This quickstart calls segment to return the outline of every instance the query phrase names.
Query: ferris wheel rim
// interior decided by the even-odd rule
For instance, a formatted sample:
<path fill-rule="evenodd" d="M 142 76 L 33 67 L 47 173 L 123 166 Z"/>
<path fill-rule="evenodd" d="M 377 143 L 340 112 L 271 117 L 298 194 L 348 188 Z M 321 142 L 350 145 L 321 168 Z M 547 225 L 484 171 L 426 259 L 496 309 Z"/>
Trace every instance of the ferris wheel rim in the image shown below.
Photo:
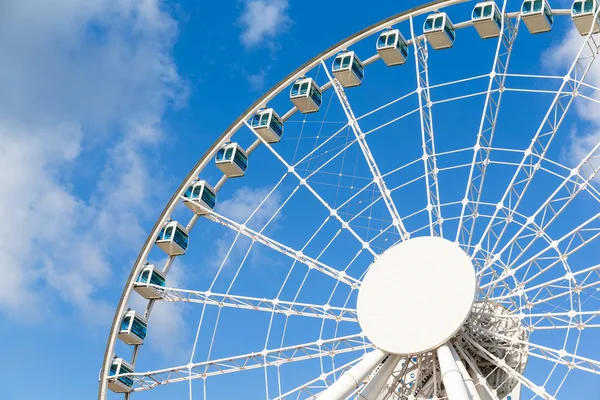
<path fill-rule="evenodd" d="M 347 44 L 359 41 L 363 36 L 367 36 L 378 31 L 387 25 L 392 25 L 402 20 L 447 6 L 466 2 L 469 0 L 434 0 L 428 3 L 403 11 L 373 24 L 343 39 L 309 60 L 286 76 L 260 97 L 241 114 L 213 143 L 195 164 L 176 190 L 162 211 L 151 230 L 138 255 L 125 284 L 114 315 L 100 373 L 98 399 L 102 400 L 106 398 L 108 379 L 108 375 L 117 337 L 117 328 L 129 297 L 132 291 L 136 275 L 146 258 L 153 244 L 153 240 L 160 228 L 179 200 L 180 195 L 200 171 L 204 168 L 204 164 L 210 159 L 220 144 L 224 143 L 227 138 L 237 130 L 235 126 L 242 125 L 244 120 L 258 110 L 260 106 L 282 91 L 298 77 L 303 71 L 307 71 L 318 64 L 321 59 L 328 57 L 343 49 Z"/>
<path fill-rule="evenodd" d="M 279 94 L 297 78 L 307 71 L 317 66 L 320 61 L 334 55 L 348 45 L 355 43 L 385 27 L 424 13 L 455 4 L 466 2 L 466 0 L 438 0 L 410 9 L 387 18 L 364 29 L 350 36 L 327 49 L 295 70 L 267 91 L 230 125 L 208 149 L 191 170 L 164 208 L 147 238 L 135 262 L 123 291 L 113 322 L 109 339 L 113 344 L 107 343 L 100 380 L 99 399 L 104 399 L 106 395 L 106 385 L 108 378 L 109 363 L 113 354 L 116 340 L 117 327 L 129 296 L 133 288 L 133 283 L 153 244 L 153 240 L 161 227 L 180 199 L 181 194 L 204 168 L 217 149 L 221 145 L 241 127 L 246 119 L 254 114 L 258 109 L 275 96 Z M 175 259 L 171 255 L 170 260 Z M 197 218 L 196 214 L 192 219 Z"/>

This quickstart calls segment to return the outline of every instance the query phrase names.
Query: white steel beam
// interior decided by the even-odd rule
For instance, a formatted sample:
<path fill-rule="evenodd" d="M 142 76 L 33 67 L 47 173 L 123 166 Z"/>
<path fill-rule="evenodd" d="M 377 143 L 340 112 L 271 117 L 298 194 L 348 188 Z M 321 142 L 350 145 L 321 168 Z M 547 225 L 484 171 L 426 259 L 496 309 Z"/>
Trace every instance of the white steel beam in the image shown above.
<path fill-rule="evenodd" d="M 471 244 L 485 177 L 490 156 L 490 149 L 492 145 L 505 84 L 506 76 L 514 43 L 518 33 L 520 17 L 514 22 L 505 14 L 506 0 L 502 4 L 502 12 L 503 16 L 501 30 L 491 71 L 489 75 L 489 81 L 487 93 L 482 113 L 479 130 L 473 152 L 473 157 L 470 170 L 455 240 L 468 246 Z M 469 213 L 472 217 L 464 221 L 465 211 L 469 207 Z"/>
<path fill-rule="evenodd" d="M 207 210 L 206 218 L 230 228 L 243 235 L 299 262 L 308 266 L 309 268 L 317 270 L 333 278 L 356 288 L 360 287 L 360 281 L 348 275 L 343 271 L 339 271 L 331 267 L 304 254 L 300 251 L 295 250 L 249 228 L 245 224 L 240 224 L 228 218 L 221 215 L 213 210 Z"/>
<path fill-rule="evenodd" d="M 289 316 L 298 316 L 309 317 L 339 321 L 358 322 L 357 317 L 356 310 L 349 309 L 338 307 L 334 307 L 327 304 L 321 305 L 284 301 L 277 299 L 271 299 L 216 293 L 209 291 L 198 291 L 175 288 L 168 288 L 150 284 L 135 283 L 135 287 L 150 287 L 157 291 L 163 301 L 170 302 L 186 302 L 210 305 L 220 307 L 233 308 L 277 313 Z"/>
<path fill-rule="evenodd" d="M 377 348 L 364 356 L 362 360 L 347 371 L 330 386 L 317 397 L 320 400 L 343 400 L 354 391 L 361 386 L 363 382 L 382 361 L 387 355 L 389 354 L 380 349 Z"/>
<path fill-rule="evenodd" d="M 436 236 L 443 237 L 443 220 L 440 207 L 440 200 L 438 182 L 438 172 L 435 148 L 434 131 L 431 107 L 432 103 L 430 95 L 430 91 L 428 73 L 428 56 L 427 41 L 425 37 L 418 37 L 415 35 L 412 15 L 409 19 L 414 50 L 417 82 L 417 92 L 419 100 L 419 108 L 422 143 L 423 154 L 422 158 L 425 171 L 425 181 L 427 193 L 427 209 L 429 218 L 430 236 Z"/>
<path fill-rule="evenodd" d="M 332 76 L 322 59 L 321 63 L 325 72 L 333 87 L 348 120 L 348 124 L 351 128 L 355 136 L 360 147 L 366 162 L 373 177 L 374 182 L 378 188 L 382 199 L 385 204 L 392 219 L 393 224 L 396 228 L 402 240 L 407 240 L 410 236 L 405 227 L 399 214 L 395 204 L 391 196 L 391 192 L 387 187 L 369 147 L 366 141 L 365 135 L 362 130 L 355 116 L 345 91 L 340 83 Z"/>
<path fill-rule="evenodd" d="M 365 344 L 363 338 L 359 335 L 352 335 L 334 339 L 320 340 L 309 343 L 270 350 L 266 349 L 262 351 L 231 357 L 197 363 L 193 363 L 176 367 L 141 373 L 115 375 L 114 379 L 123 376 L 127 376 L 133 379 L 133 392 L 148 390 L 157 386 L 196 379 L 204 379 L 213 376 L 275 366 L 323 357 L 328 357 L 349 352 L 362 351 L 374 347 L 370 344 Z"/>
<path fill-rule="evenodd" d="M 332 208 L 312 187 L 305 178 L 302 178 L 298 173 L 293 166 L 292 166 L 268 143 L 245 121 L 245 125 L 253 132 L 255 136 L 257 136 L 273 155 L 286 167 L 287 171 L 296 177 L 300 183 L 300 185 L 306 187 L 313 195 L 329 212 L 331 216 L 337 220 L 341 224 L 343 229 L 345 229 L 360 242 L 364 249 L 368 252 L 375 258 L 378 256 L 371 248 L 369 244 L 355 232 L 353 228 L 344 220 L 338 215 L 337 211 Z"/>
<path fill-rule="evenodd" d="M 506 361 L 489 352 L 489 351 L 467 335 L 462 335 L 462 337 L 474 347 L 478 352 L 482 356 L 499 368 L 507 373 L 538 396 L 547 400 L 555 400 L 553 396 L 547 393 L 544 387 L 537 385 L 517 371 L 509 366 Z"/>
<path fill-rule="evenodd" d="M 373 400 L 377 400 L 382 392 L 385 386 L 401 359 L 401 355 L 395 355 L 389 354 L 383 363 L 375 372 L 363 389 L 358 394 L 358 399 Z"/>
<path fill-rule="evenodd" d="M 449 400 L 470 400 L 470 396 L 464 381 L 463 376 L 458 367 L 456 355 L 451 349 L 449 342 L 437 348 L 436 353 L 440 368 L 442 381 L 446 390 L 446 393 Z"/>
<path fill-rule="evenodd" d="M 468 372 L 463 362 L 455 350 L 453 345 L 449 344 L 448 346 L 450 350 L 458 368 L 462 376 L 463 381 L 469 394 L 471 400 L 481 400 L 481 399 L 478 393 L 473 379 Z"/>

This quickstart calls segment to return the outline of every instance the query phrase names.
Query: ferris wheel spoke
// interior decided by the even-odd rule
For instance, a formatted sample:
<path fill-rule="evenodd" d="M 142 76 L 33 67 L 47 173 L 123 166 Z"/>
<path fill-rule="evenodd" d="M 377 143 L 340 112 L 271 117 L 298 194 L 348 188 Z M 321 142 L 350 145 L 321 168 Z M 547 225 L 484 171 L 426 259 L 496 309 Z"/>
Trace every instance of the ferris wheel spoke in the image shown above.
<path fill-rule="evenodd" d="M 345 91 L 339 82 L 331 76 L 323 60 L 320 61 L 333 87 L 348 120 L 348 124 L 351 128 L 361 149 L 363 155 L 373 177 L 374 182 L 378 188 L 382 199 L 402 240 L 408 239 L 409 235 L 405 228 L 399 213 L 394 202 L 391 197 L 391 193 L 386 184 L 380 172 L 376 162 L 366 141 L 365 135 L 362 130 L 357 120 L 347 97 Z"/>
<path fill-rule="evenodd" d="M 390 354 L 378 348 L 376 348 L 363 356 L 358 363 L 341 375 L 335 382 L 319 395 L 319 399 L 324 400 L 344 400 L 359 388 L 363 382 Z"/>
<path fill-rule="evenodd" d="M 545 399 L 554 400 L 554 397 L 547 393 L 544 387 L 537 385 L 527 378 L 525 376 L 509 366 L 506 361 L 493 354 L 467 335 L 461 335 L 465 340 L 477 350 L 479 354 L 497 367 L 504 371 L 530 390 L 537 395 Z"/>
<path fill-rule="evenodd" d="M 501 301 L 512 297 L 519 296 L 521 292 L 528 293 L 538 291 L 547 287 L 551 287 L 564 290 L 565 291 L 554 294 L 555 298 L 570 294 L 573 289 L 567 284 L 564 286 L 559 285 L 563 282 L 573 282 L 573 284 L 577 289 L 583 290 L 595 287 L 600 285 L 600 264 L 599 264 L 575 272 L 569 273 L 557 278 L 551 279 L 546 282 L 525 288 L 520 291 L 516 290 L 510 293 L 490 298 L 490 300 L 497 301 Z"/>
<path fill-rule="evenodd" d="M 182 366 L 141 373 L 136 373 L 115 375 L 115 378 L 128 377 L 133 380 L 132 391 L 137 392 L 151 389 L 157 386 L 197 379 L 205 379 L 212 376 L 227 374 L 268 367 L 273 367 L 322 357 L 326 357 L 365 350 L 374 347 L 370 344 L 365 344 L 359 334 L 325 340 L 320 340 L 299 345 L 267 350 L 236 356 L 196 363 L 192 363 Z"/>
<path fill-rule="evenodd" d="M 580 225 L 557 240 L 552 241 L 544 248 L 524 262 L 515 267 L 508 265 L 509 270 L 502 273 L 501 277 L 505 278 L 508 274 L 512 275 L 525 267 L 527 272 L 534 266 L 539 270 L 532 276 L 528 277 L 528 273 L 523 276 L 522 284 L 526 285 L 554 266 L 560 263 L 566 266 L 564 261 L 579 250 L 600 236 L 600 213 L 598 213 Z M 486 283 L 480 287 L 483 288 L 494 285 L 498 280 Z M 541 260 L 547 261 L 552 260 L 547 266 L 543 266 L 538 262 Z M 561 244 L 565 246 L 564 250 L 558 249 Z M 558 255 L 550 255 L 549 252 L 556 253 Z M 572 273 L 569 269 L 566 273 Z"/>
<path fill-rule="evenodd" d="M 570 353 L 563 349 L 558 350 L 550 347 L 539 345 L 531 341 L 525 341 L 515 338 L 502 335 L 496 332 L 486 331 L 487 333 L 496 337 L 504 341 L 520 343 L 521 344 L 526 345 L 528 355 L 555 363 L 565 365 L 570 369 L 577 369 L 595 374 L 600 375 L 600 361 L 589 358 L 583 357 Z"/>
<path fill-rule="evenodd" d="M 571 66 L 540 125 L 522 159 L 499 203 L 500 206 L 508 202 L 509 208 L 508 220 L 517 209 L 539 168 L 554 138 L 573 102 L 574 98 L 573 93 L 578 91 L 581 85 L 591 68 L 599 52 L 600 44 L 595 43 L 591 29 L 584 42 L 581 46 Z M 495 220 L 500 208 L 494 212 L 494 217 L 488 224 L 478 243 L 482 243 L 490 237 L 492 229 L 497 228 L 501 231 L 495 235 L 497 244 L 505 232 L 508 224 L 494 225 Z M 586 49 L 590 50 L 591 55 L 583 55 Z"/>
<path fill-rule="evenodd" d="M 492 389 L 490 385 L 478 366 L 477 363 L 470 354 L 457 344 L 455 347 L 462 359 L 466 362 L 477 381 L 473 383 L 482 386 L 485 391 L 490 398 L 494 400 L 499 400 L 496 390 Z"/>
<path fill-rule="evenodd" d="M 198 291 L 175 288 L 167 288 L 152 284 L 141 284 L 137 283 L 135 287 L 144 287 L 154 289 L 163 301 L 170 302 L 184 302 L 210 305 L 220 307 L 242 309 L 283 314 L 287 316 L 300 316 L 351 322 L 357 322 L 356 310 L 339 307 L 334 307 L 327 304 L 321 305 L 285 301 L 277 299 L 269 299 L 218 293 L 214 293 L 211 291 Z"/>
<path fill-rule="evenodd" d="M 356 279 L 346 274 L 345 272 L 337 270 L 302 253 L 301 251 L 295 250 L 276 241 L 261 233 L 259 233 L 249 228 L 244 224 L 240 224 L 228 218 L 223 216 L 212 210 L 207 210 L 206 217 L 211 220 L 229 228 L 249 238 L 266 246 L 307 266 L 311 269 L 314 269 L 351 286 L 359 286 L 360 282 Z"/>
<path fill-rule="evenodd" d="M 514 252 L 516 256 L 510 260 L 509 263 L 515 263 L 526 253 L 537 240 L 583 190 L 584 191 L 600 171 L 600 141 L 592 149 L 560 184 L 556 189 L 544 202 L 526 221 L 522 226 L 506 244 L 506 245 L 495 254 L 495 250 L 499 240 L 491 251 L 499 258 L 508 249 L 511 256 L 515 247 L 519 250 Z M 539 216 L 540 220 L 536 227 L 536 234 L 522 236 L 523 231 L 530 225 L 534 223 Z M 488 268 L 491 264 L 487 264 L 484 268 Z M 586 177 L 582 178 L 584 172 Z"/>
<path fill-rule="evenodd" d="M 437 156 L 435 150 L 434 131 L 432 113 L 432 103 L 430 93 L 428 67 L 428 51 L 426 38 L 423 37 L 422 40 L 415 35 L 412 16 L 410 19 L 410 25 L 415 57 L 415 67 L 417 83 L 417 92 L 419 100 L 419 107 L 420 121 L 423 155 L 422 159 L 425 171 L 425 182 L 427 193 L 427 209 L 429 218 L 430 236 L 436 236 L 443 237 L 443 218 L 441 213 L 438 180 Z"/>
<path fill-rule="evenodd" d="M 575 310 L 570 310 L 565 312 L 529 313 L 519 313 L 518 317 L 523 320 L 527 320 L 528 330 L 550 330 L 575 329 L 600 328 L 600 324 L 596 323 L 596 319 L 600 316 L 600 310 L 589 311 Z M 509 315 L 504 317 L 510 318 Z"/>
<path fill-rule="evenodd" d="M 344 230 L 345 229 L 360 242 L 364 249 L 373 255 L 373 257 L 377 257 L 377 254 L 373 251 L 368 243 L 358 235 L 351 226 L 338 215 L 337 211 L 332 208 L 314 189 L 306 180 L 300 176 L 293 166 L 287 163 L 279 153 L 268 143 L 245 121 L 245 124 L 261 141 L 275 156 L 286 168 L 288 172 L 295 176 L 299 181 L 301 186 L 306 187 L 311 193 L 329 212 L 331 216 L 338 220 Z"/>
<path fill-rule="evenodd" d="M 498 39 L 495 55 L 490 74 L 487 93 L 483 109 L 471 164 L 456 235 L 456 241 L 470 245 L 473 239 L 475 225 L 484 182 L 490 157 L 490 152 L 496 128 L 502 98 L 504 91 L 506 76 L 514 43 L 518 33 L 520 18 L 515 21 L 506 16 L 502 21 L 501 33 Z M 468 207 L 471 218 L 464 220 L 465 212 Z M 502 7 L 502 14 L 505 15 L 506 0 Z"/>
<path fill-rule="evenodd" d="M 313 379 L 273 399 L 274 400 L 281 400 L 290 398 L 291 395 L 296 394 L 298 398 L 302 392 L 306 392 L 310 397 L 308 398 L 317 398 L 319 392 L 326 388 L 325 383 L 332 384 L 335 380 L 335 374 L 342 372 L 351 367 L 359 361 L 360 361 L 361 357 L 357 357 L 357 358 L 345 364 L 330 371 L 320 374 L 319 377 Z M 317 385 L 320 381 L 321 385 Z"/>

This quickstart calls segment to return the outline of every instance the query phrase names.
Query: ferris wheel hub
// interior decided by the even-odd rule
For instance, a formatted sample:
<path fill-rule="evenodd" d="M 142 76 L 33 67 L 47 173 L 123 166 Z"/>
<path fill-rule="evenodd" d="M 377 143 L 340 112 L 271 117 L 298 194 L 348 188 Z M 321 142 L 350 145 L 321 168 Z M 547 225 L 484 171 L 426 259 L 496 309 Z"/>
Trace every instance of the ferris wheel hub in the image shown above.
<path fill-rule="evenodd" d="M 476 280 L 474 267 L 468 256 L 457 244 L 441 238 L 433 237 L 418 237 L 395 245 L 382 254 L 372 265 L 366 275 L 359 291 L 357 303 L 358 321 L 363 331 L 372 343 L 383 350 L 396 354 L 418 354 L 437 348 L 454 336 L 464 323 L 472 309 L 476 288 Z"/>

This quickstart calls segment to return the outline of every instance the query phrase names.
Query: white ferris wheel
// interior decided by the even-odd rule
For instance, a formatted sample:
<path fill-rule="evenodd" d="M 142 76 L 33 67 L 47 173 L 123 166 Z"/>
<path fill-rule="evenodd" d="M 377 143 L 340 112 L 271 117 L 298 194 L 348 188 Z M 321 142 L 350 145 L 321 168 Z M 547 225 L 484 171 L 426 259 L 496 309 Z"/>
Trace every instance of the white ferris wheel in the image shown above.
<path fill-rule="evenodd" d="M 456 0 L 437 1 L 397 14 L 354 34 L 308 61 L 257 100 L 215 141 L 181 183 L 157 221 L 131 271 L 114 317 L 101 370 L 98 398 L 295 399 L 466 399 L 575 398 L 579 386 L 600 381 L 600 296 L 600 248 L 594 240 L 600 236 L 599 143 L 589 140 L 565 156 L 574 131 L 590 128 L 580 110 L 600 114 L 600 90 L 588 81 L 600 48 L 600 4 L 595 0 L 576 0 L 570 9 L 559 9 L 542 0 L 467 3 Z M 184 306 L 190 329 L 188 340 L 176 344 L 188 351 L 179 364 L 161 365 L 142 345 L 163 322 L 151 313 L 159 305 L 172 312 Z M 535 61 L 543 47 L 552 51 L 558 24 L 573 24 L 581 36 L 568 58 L 565 53 L 551 66 Z M 179 266 L 186 264 L 185 279 L 170 279 Z"/>

